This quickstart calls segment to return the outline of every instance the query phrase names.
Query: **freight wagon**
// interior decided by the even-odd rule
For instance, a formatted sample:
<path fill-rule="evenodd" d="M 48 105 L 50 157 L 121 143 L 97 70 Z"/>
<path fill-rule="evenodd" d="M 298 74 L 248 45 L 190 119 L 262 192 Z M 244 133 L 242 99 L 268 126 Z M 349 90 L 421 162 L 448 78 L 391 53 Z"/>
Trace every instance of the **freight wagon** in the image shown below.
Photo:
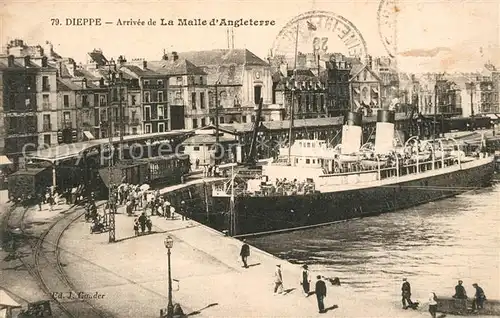
<path fill-rule="evenodd" d="M 189 156 L 184 154 L 174 154 L 172 155 L 148 158 L 131 161 L 122 161 L 111 168 L 111 178 L 113 184 L 127 183 L 132 184 L 141 185 L 146 183 L 152 185 L 162 185 L 177 184 L 182 182 L 182 177 L 189 172 L 190 166 Z M 98 171 L 102 181 L 107 186 L 109 185 L 110 173 L 110 168 L 103 168 Z"/>
<path fill-rule="evenodd" d="M 16 202 L 20 200 L 25 201 L 34 200 L 37 195 L 45 191 L 47 187 L 52 186 L 52 173 L 50 168 L 27 168 L 24 170 L 20 170 L 8 176 L 8 191 L 9 199 Z"/>

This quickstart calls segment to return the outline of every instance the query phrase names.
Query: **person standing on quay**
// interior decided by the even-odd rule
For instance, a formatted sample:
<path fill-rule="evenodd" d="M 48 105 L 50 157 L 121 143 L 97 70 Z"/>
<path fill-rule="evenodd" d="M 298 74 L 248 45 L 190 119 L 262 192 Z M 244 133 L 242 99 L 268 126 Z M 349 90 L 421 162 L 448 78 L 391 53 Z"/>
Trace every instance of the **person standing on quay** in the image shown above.
<path fill-rule="evenodd" d="M 483 309 L 483 305 L 486 298 L 484 291 L 477 283 L 475 283 L 472 285 L 476 290 L 474 298 L 472 305 L 472 309 L 474 310 Z"/>
<path fill-rule="evenodd" d="M 305 264 L 301 267 L 303 267 L 303 272 L 302 270 L 300 285 L 301 283 L 305 296 L 307 297 L 309 296 L 310 288 L 310 282 L 311 282 L 308 269 L 308 265 L 306 264 Z"/>
<path fill-rule="evenodd" d="M 279 265 L 276 265 L 276 269 L 274 274 L 275 278 L 275 283 L 274 292 L 275 296 L 279 288 L 279 294 L 282 294 L 283 292 L 283 281 L 281 269 L 281 265 L 277 264 Z"/>
<path fill-rule="evenodd" d="M 402 299 L 403 309 L 406 309 L 413 306 L 413 302 L 411 300 L 411 288 L 410 284 L 405 277 L 404 279 L 403 277 L 402 292 Z"/>
<path fill-rule="evenodd" d="M 320 275 L 317 276 L 317 281 L 315 287 L 315 292 L 317 299 L 319 313 L 325 313 L 324 298 L 325 298 L 327 294 L 327 290 L 325 282 L 322 279 Z"/>
<path fill-rule="evenodd" d="M 431 314 L 432 318 L 436 318 L 437 308 L 437 297 L 435 293 L 433 292 L 431 292 L 429 296 L 429 313 Z"/>
<path fill-rule="evenodd" d="M 247 259 L 250 255 L 250 249 L 248 244 L 247 244 L 245 239 L 244 238 L 243 243 L 244 243 L 241 248 L 240 255 L 243 263 L 243 267 L 248 268 Z"/>

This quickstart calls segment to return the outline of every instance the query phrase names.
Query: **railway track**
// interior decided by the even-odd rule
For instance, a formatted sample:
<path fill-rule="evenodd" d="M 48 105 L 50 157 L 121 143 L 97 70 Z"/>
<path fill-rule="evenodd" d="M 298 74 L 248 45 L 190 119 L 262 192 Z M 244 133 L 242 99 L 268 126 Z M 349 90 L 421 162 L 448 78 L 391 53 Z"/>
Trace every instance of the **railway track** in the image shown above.
<path fill-rule="evenodd" d="M 78 292 L 67 276 L 60 261 L 60 242 L 63 234 L 66 229 L 83 215 L 85 211 L 79 211 L 74 207 L 67 211 L 64 215 L 56 220 L 36 238 L 26 231 L 26 217 L 28 209 L 24 209 L 18 221 L 19 222 L 17 227 L 7 224 L 8 227 L 17 229 L 11 233 L 25 237 L 31 242 L 28 247 L 24 247 L 24 249 L 30 249 L 30 257 L 18 257 L 18 260 L 22 263 L 29 273 L 36 281 L 41 289 L 49 296 L 51 301 L 56 306 L 52 306 L 53 317 L 109 317 L 88 301 L 82 298 L 77 297 Z M 13 217 L 13 211 L 10 211 L 7 217 L 9 219 Z"/>

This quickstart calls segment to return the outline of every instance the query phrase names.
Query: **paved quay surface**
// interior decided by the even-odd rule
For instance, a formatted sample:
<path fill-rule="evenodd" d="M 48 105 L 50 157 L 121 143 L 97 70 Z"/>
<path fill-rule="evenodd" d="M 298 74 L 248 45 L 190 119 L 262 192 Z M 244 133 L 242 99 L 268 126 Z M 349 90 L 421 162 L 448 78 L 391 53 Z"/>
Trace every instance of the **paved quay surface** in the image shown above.
<path fill-rule="evenodd" d="M 400 308 L 399 299 L 395 299 L 394 303 L 379 303 L 374 299 L 365 299 L 347 286 L 332 286 L 327 281 L 328 295 L 325 301 L 326 308 L 338 305 L 324 314 L 318 314 L 315 295 L 304 297 L 299 283 L 301 268 L 252 247 L 248 270 L 242 267 L 239 257 L 240 241 L 223 235 L 194 221 L 168 220 L 158 217 L 152 217 L 154 233 L 135 237 L 133 229 L 133 218 L 119 213 L 116 217 L 116 235 L 118 243 L 108 244 L 108 233 L 89 235 L 89 224 L 79 221 L 71 226 L 62 238 L 61 261 L 73 284 L 81 291 L 103 294 L 104 298 L 95 301 L 96 306 L 105 309 L 116 317 L 159 317 L 159 308 L 165 308 L 167 303 L 167 258 L 163 241 L 167 234 L 173 236 L 174 244 L 172 251 L 172 269 L 173 283 L 173 301 L 181 304 L 185 313 L 202 317 L 321 317 L 325 316 L 348 317 L 419 317 L 428 316 L 426 304 L 422 304 L 422 309 L 417 311 L 405 311 Z M 285 290 L 290 290 L 286 295 L 273 295 L 273 275 L 276 264 L 281 264 L 283 273 Z"/>

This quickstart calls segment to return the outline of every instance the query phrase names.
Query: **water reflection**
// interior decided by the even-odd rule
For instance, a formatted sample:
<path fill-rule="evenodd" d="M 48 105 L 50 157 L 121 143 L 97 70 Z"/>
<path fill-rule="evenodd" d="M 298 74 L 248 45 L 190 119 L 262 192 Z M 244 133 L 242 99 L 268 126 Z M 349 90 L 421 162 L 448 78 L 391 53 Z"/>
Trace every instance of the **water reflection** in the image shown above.
<path fill-rule="evenodd" d="M 430 290 L 434 290 L 440 295 L 451 296 L 457 279 L 462 279 L 469 294 L 473 293 L 472 283 L 476 282 L 484 288 L 490 299 L 500 299 L 499 275 L 500 247 L 500 220 L 499 209 L 500 187 L 496 185 L 491 188 L 428 204 L 411 209 L 379 216 L 355 220 L 320 228 L 253 239 L 251 243 L 265 250 L 296 263 L 309 262 L 313 271 L 321 271 L 327 276 L 337 276 L 353 287 L 381 297 L 393 298 L 400 294 L 401 277 L 407 277 L 411 282 L 417 298 L 424 299 Z"/>

